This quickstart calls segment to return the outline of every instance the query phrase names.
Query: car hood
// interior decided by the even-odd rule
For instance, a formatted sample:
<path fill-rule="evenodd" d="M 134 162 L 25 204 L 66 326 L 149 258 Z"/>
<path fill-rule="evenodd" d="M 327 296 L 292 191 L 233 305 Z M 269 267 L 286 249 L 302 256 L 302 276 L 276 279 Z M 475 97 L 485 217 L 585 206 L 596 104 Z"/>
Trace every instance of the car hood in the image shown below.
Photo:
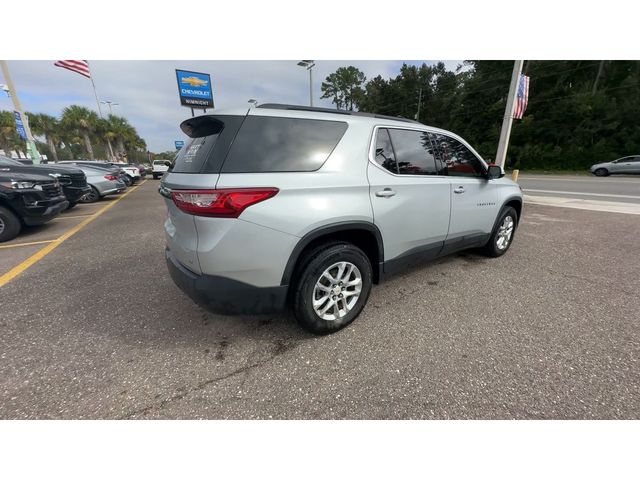
<path fill-rule="evenodd" d="M 54 182 L 56 179 L 52 177 L 47 174 L 32 173 L 14 172 L 15 171 L 8 172 L 3 170 L 9 167 L 2 167 L 0 170 L 0 182 L 21 181 L 41 181 L 39 182 L 49 181 Z"/>
<path fill-rule="evenodd" d="M 82 174 L 81 170 L 74 166 L 46 165 L 31 165 L 17 166 L 0 165 L 0 172 L 23 173 L 27 174 L 31 173 L 43 175 L 56 174 Z"/>

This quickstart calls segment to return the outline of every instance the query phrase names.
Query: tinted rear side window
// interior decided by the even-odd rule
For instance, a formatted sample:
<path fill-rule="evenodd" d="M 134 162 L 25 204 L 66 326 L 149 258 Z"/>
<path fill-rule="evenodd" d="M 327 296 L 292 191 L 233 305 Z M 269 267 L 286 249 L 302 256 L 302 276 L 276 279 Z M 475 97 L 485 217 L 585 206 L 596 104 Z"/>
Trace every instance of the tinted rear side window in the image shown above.
<path fill-rule="evenodd" d="M 434 152 L 428 132 L 409 130 L 388 129 L 390 134 L 400 174 L 429 175 L 436 175 L 437 173 Z"/>
<path fill-rule="evenodd" d="M 398 174 L 398 167 L 389 135 L 387 129 L 379 129 L 377 134 L 376 143 L 375 159 L 377 163 L 387 170 L 395 174 Z"/>
<path fill-rule="evenodd" d="M 185 127 L 194 138 L 190 138 L 181 150 L 175 160 L 172 171 L 176 173 L 218 173 L 231 143 L 245 116 L 222 116 L 196 117 L 193 121 L 193 128 Z M 187 124 L 192 120 L 187 120 L 183 124 Z"/>
<path fill-rule="evenodd" d="M 248 116 L 237 135 L 222 168 L 222 173 L 274 172 L 315 171 L 321 167 L 345 133 L 348 125 L 344 122 L 306 119 Z"/>

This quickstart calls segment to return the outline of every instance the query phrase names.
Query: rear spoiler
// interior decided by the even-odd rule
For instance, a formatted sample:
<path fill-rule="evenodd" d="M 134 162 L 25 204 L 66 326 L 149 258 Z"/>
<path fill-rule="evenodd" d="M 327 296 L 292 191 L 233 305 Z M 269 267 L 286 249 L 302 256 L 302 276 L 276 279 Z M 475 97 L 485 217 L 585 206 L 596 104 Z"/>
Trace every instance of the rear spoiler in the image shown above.
<path fill-rule="evenodd" d="M 191 138 L 195 138 L 207 136 L 220 133 L 224 127 L 224 121 L 220 119 L 221 118 L 208 115 L 201 116 L 190 118 L 184 121 L 180 124 L 180 128 L 185 134 Z"/>

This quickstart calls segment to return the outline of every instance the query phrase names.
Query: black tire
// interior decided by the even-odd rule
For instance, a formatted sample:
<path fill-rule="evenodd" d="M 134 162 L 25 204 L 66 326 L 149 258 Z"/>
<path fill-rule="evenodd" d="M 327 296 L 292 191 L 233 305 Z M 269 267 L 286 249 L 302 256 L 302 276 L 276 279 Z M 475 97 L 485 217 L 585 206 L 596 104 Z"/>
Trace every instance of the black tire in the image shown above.
<path fill-rule="evenodd" d="M 6 208 L 0 206 L 0 243 L 3 242 L 9 241 L 16 237 L 20 233 L 21 227 L 21 223 L 18 217 L 10 210 Z"/>
<path fill-rule="evenodd" d="M 69 204 L 66 210 L 70 210 L 76 206 L 78 202 L 77 201 L 75 202 L 69 202 Z"/>
<path fill-rule="evenodd" d="M 127 187 L 131 186 L 131 179 L 128 175 L 124 175 L 122 178 L 123 181 Z"/>
<path fill-rule="evenodd" d="M 609 175 L 609 171 L 605 168 L 599 168 L 594 171 L 594 175 L 597 176 L 607 176 Z"/>
<path fill-rule="evenodd" d="M 80 200 L 81 203 L 93 203 L 98 201 L 101 199 L 101 195 L 95 187 L 91 186 L 91 191 L 84 195 Z"/>
<path fill-rule="evenodd" d="M 315 334 L 326 334 L 335 332 L 345 327 L 358 317 L 367 302 L 372 286 L 372 269 L 370 261 L 363 251 L 352 244 L 343 242 L 335 242 L 322 245 L 310 251 L 302 257 L 294 285 L 293 298 L 293 313 L 299 324 L 306 330 Z M 314 289 L 323 272 L 338 262 L 348 262 L 356 267 L 361 277 L 361 289 L 356 301 L 342 317 L 332 320 L 325 320 L 318 315 L 313 307 Z M 340 301 L 344 307 L 344 300 Z M 330 311 L 335 312 L 333 307 Z"/>
<path fill-rule="evenodd" d="M 127 174 L 126 176 L 128 177 L 130 184 L 130 185 L 134 185 L 136 182 L 136 178 L 131 176 Z"/>
<path fill-rule="evenodd" d="M 158 179 L 158 175 L 157 174 L 153 174 L 153 179 L 156 180 Z"/>
<path fill-rule="evenodd" d="M 517 228 L 518 222 L 517 211 L 512 207 L 504 207 L 499 214 L 491 236 L 487 244 L 480 251 L 485 255 L 491 257 L 498 257 L 504 255 L 508 250 L 513 242 Z M 511 217 L 513 224 L 513 229 L 506 248 L 500 248 L 498 244 L 500 228 L 507 217 Z"/>

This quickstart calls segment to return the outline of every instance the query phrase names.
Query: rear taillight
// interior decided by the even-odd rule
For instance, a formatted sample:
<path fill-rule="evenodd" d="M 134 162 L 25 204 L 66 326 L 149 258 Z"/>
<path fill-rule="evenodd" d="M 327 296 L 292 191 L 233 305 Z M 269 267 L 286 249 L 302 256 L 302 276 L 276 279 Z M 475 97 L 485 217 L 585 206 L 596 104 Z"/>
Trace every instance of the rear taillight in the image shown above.
<path fill-rule="evenodd" d="M 178 208 L 186 213 L 199 216 L 216 217 L 237 218 L 247 207 L 263 201 L 276 195 L 280 191 L 276 188 L 254 188 L 250 189 L 232 189 L 210 190 L 172 190 L 171 195 L 174 202 Z"/>
<path fill-rule="evenodd" d="M 105 175 L 104 178 L 108 180 L 113 181 L 117 180 L 118 177 L 114 175 Z"/>

